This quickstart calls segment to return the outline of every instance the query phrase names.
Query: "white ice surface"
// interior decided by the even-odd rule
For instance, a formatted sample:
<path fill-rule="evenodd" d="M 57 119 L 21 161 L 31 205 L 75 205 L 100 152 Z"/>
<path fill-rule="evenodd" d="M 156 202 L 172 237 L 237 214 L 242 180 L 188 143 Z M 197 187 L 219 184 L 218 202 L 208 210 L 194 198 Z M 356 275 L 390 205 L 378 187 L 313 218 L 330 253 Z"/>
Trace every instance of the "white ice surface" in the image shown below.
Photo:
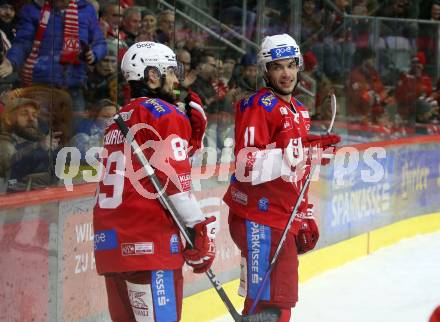
<path fill-rule="evenodd" d="M 298 322 L 427 322 L 430 315 L 436 306 L 440 305 L 440 231 L 403 240 L 396 244 L 379 250 L 371 255 L 358 259 L 338 268 L 324 273 L 304 283 L 299 285 L 299 301 L 292 313 L 291 321 Z M 227 315 L 221 318 L 213 320 L 213 322 L 228 322 L 233 320 Z"/>

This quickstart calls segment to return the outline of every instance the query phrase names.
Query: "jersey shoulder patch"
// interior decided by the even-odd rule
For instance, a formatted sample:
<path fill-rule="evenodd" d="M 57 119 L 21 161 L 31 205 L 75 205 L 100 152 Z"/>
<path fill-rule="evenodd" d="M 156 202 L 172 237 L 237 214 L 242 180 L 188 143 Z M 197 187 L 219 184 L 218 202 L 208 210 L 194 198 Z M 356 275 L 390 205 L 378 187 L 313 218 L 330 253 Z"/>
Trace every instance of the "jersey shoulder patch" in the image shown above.
<path fill-rule="evenodd" d="M 156 98 L 149 98 L 139 103 L 141 104 L 140 105 L 150 111 L 151 113 L 155 118 L 159 118 L 172 112 L 177 109 L 172 105 L 160 99 Z"/>
<path fill-rule="evenodd" d="M 255 96 L 258 94 L 252 94 L 254 95 L 247 96 L 241 99 L 239 104 L 240 110 L 240 112 L 243 112 L 248 108 L 252 107 L 254 102 Z"/>
<path fill-rule="evenodd" d="M 268 92 L 266 92 L 261 95 L 258 100 L 258 105 L 264 108 L 267 112 L 271 112 L 277 104 L 279 100 L 272 93 Z"/>

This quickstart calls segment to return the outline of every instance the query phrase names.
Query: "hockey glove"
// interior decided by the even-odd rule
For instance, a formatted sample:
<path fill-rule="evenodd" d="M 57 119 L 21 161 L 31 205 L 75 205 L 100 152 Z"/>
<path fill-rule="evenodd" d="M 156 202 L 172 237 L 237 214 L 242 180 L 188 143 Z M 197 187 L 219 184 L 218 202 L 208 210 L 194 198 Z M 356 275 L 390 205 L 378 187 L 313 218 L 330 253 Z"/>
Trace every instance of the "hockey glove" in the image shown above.
<path fill-rule="evenodd" d="M 319 231 L 314 217 L 313 216 L 313 205 L 309 204 L 307 208 L 307 214 L 298 214 L 295 218 L 295 224 L 299 226 L 297 235 L 295 235 L 298 254 L 303 254 L 315 248 L 315 246 L 319 238 Z"/>
<path fill-rule="evenodd" d="M 207 119 L 203 108 L 203 104 L 198 94 L 188 88 L 188 94 L 185 100 L 185 105 L 186 113 L 190 121 L 192 129 L 192 132 L 189 144 L 192 148 L 189 154 L 191 155 L 195 153 L 199 149 L 203 146 L 203 139 L 207 125 Z"/>
<path fill-rule="evenodd" d="M 192 228 L 188 228 L 193 242 L 193 248 L 190 248 L 188 244 L 183 253 L 183 256 L 187 264 L 192 267 L 194 273 L 204 273 L 209 269 L 215 257 L 215 253 L 216 249 L 215 244 L 215 228 L 211 227 L 213 222 L 217 219 L 213 216 L 212 216 L 197 224 Z"/>
<path fill-rule="evenodd" d="M 340 142 L 341 139 L 339 135 L 333 134 L 317 135 L 309 134 L 303 141 L 304 147 L 309 148 L 310 153 L 317 153 L 321 163 L 321 165 L 325 165 L 329 164 L 331 159 L 335 153 L 336 149 L 336 144 Z"/>

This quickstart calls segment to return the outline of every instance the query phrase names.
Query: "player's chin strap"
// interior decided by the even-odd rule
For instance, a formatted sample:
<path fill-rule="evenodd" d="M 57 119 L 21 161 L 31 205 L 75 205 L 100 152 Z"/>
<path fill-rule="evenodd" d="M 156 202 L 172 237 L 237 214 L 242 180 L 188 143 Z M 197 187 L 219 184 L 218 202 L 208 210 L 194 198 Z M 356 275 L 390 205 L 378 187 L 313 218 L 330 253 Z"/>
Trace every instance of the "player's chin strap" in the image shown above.
<path fill-rule="evenodd" d="M 278 244 L 275 252 L 268 268 L 262 281 L 260 285 L 256 296 L 249 311 L 251 315 L 255 310 L 258 303 L 261 297 L 271 273 L 274 267 L 280 252 L 283 246 L 288 233 L 295 218 L 296 214 L 301 202 L 313 176 L 314 171 L 316 164 L 312 162 L 311 169 L 301 190 L 293 210 L 288 221 Z M 336 98 L 334 94 L 331 94 L 331 99 L 332 117 L 331 122 L 326 132 L 328 135 L 331 131 L 335 120 L 337 106 L 336 102 Z"/>
<path fill-rule="evenodd" d="M 116 123 L 139 161 L 142 165 L 159 196 L 160 201 L 169 212 L 189 246 L 194 246 L 186 227 L 180 218 L 176 209 L 163 188 L 160 182 L 155 174 L 153 169 L 146 158 L 142 150 L 135 140 L 132 133 L 127 126 L 121 115 L 116 114 L 114 118 L 115 123 Z M 214 287 L 220 297 L 231 315 L 236 322 L 276 322 L 281 314 L 280 310 L 276 308 L 271 308 L 255 314 L 246 316 L 241 316 L 235 308 L 211 269 L 209 269 L 206 274 L 213 287 Z"/>

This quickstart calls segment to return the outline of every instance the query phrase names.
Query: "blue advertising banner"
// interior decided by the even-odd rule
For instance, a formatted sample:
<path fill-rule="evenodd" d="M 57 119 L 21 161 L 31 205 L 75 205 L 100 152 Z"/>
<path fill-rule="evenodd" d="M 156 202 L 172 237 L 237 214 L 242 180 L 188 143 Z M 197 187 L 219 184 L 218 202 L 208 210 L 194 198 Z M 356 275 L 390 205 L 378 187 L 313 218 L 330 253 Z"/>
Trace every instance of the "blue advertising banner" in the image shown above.
<path fill-rule="evenodd" d="M 402 219 L 440 210 L 440 201 L 438 197 L 438 192 L 440 188 L 440 156 L 438 144 L 425 144 L 423 145 L 408 145 L 385 148 L 370 148 L 364 151 L 358 151 L 353 148 L 346 148 L 339 151 L 334 163 L 323 176 L 328 189 L 326 194 L 322 194 L 319 202 L 321 230 L 326 244 L 352 237 L 371 230 Z"/>

